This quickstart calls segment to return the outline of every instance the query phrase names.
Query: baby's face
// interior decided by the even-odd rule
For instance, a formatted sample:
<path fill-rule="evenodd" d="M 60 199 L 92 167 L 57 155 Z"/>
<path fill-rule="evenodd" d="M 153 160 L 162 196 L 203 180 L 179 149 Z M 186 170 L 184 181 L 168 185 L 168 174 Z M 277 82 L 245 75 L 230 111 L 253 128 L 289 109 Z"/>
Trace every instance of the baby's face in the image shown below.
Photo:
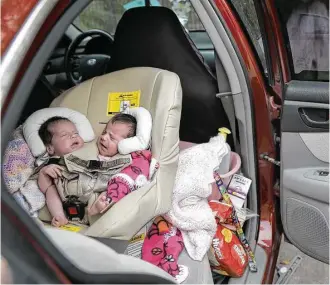
<path fill-rule="evenodd" d="M 100 155 L 108 157 L 112 157 L 118 153 L 118 142 L 128 137 L 128 135 L 130 131 L 130 127 L 129 125 L 125 123 L 117 122 L 113 124 L 109 122 L 104 130 L 102 134 L 99 138 L 97 142 L 97 144 Z"/>
<path fill-rule="evenodd" d="M 60 121 L 48 127 L 53 136 L 52 139 L 51 144 L 47 146 L 47 150 L 50 155 L 62 156 L 70 153 L 83 147 L 84 143 L 83 139 L 80 136 L 75 126 L 72 122 L 68 121 Z"/>

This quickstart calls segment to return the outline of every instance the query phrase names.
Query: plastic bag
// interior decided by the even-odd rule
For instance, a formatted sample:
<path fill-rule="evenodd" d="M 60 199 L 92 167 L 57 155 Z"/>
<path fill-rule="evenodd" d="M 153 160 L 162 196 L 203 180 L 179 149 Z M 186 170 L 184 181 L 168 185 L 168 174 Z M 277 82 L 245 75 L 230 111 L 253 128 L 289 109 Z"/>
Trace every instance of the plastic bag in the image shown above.
<path fill-rule="evenodd" d="M 239 208 L 241 209 L 236 209 L 237 216 L 240 222 L 241 226 L 243 226 L 244 222 L 254 217 L 258 217 L 259 215 L 251 210 L 247 208 Z"/>
<path fill-rule="evenodd" d="M 212 271 L 224 275 L 234 277 L 241 277 L 243 274 L 248 263 L 248 257 L 244 249 L 235 233 L 220 224 L 218 224 L 217 230 L 209 251 L 208 252 L 208 256 L 210 263 Z"/>

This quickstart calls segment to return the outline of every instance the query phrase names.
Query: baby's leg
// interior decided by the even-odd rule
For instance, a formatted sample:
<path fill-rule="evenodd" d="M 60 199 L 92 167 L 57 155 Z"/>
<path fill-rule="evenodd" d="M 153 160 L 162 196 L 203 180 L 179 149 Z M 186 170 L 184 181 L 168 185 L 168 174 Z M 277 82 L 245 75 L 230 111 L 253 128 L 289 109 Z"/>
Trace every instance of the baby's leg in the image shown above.
<path fill-rule="evenodd" d="M 102 192 L 97 199 L 88 210 L 88 213 L 90 216 L 95 215 L 101 213 L 102 213 L 110 206 L 110 202 L 108 198 L 107 199 L 107 194 L 106 192 Z"/>
<path fill-rule="evenodd" d="M 52 185 L 47 189 L 45 194 L 46 198 L 46 203 L 49 210 L 53 218 L 52 221 L 52 225 L 56 227 L 58 227 L 67 224 L 68 222 L 63 209 L 62 202 L 58 193 L 55 185 Z"/>

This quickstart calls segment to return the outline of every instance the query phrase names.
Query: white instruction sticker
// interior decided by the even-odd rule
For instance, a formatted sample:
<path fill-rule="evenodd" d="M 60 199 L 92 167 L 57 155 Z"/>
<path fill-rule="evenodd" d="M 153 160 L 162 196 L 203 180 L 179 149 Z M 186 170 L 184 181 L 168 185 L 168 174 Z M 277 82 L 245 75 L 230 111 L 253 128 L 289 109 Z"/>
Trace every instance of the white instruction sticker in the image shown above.
<path fill-rule="evenodd" d="M 144 233 L 134 236 L 129 242 L 129 244 L 127 248 L 127 253 L 130 257 L 131 256 L 138 258 L 141 258 L 142 252 L 142 246 L 145 238 L 145 234 Z"/>
<path fill-rule="evenodd" d="M 235 208 L 242 208 L 243 205 L 248 193 L 252 180 L 241 175 L 235 174 L 234 174 L 228 186 L 228 193 Z"/>

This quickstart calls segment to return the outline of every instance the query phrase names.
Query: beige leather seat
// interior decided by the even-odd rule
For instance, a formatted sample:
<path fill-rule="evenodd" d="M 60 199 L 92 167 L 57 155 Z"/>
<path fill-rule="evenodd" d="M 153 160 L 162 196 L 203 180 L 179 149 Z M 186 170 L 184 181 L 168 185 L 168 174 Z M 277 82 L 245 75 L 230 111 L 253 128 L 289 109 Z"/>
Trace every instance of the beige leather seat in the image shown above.
<path fill-rule="evenodd" d="M 113 92 L 122 92 L 141 91 L 140 106 L 150 110 L 153 119 L 152 138 L 152 155 L 160 162 L 160 167 L 153 182 L 126 196 L 96 221 L 92 220 L 92 224 L 84 234 L 97 237 L 113 237 L 123 239 L 129 239 L 152 218 L 168 211 L 171 203 L 172 190 L 178 162 L 179 146 L 179 130 L 181 113 L 182 91 L 179 77 L 171 72 L 154 68 L 143 67 L 127 69 L 97 77 L 84 82 L 61 95 L 52 102 L 51 107 L 59 106 L 74 109 L 84 114 L 90 121 L 97 137 L 104 129 L 105 124 L 111 117 L 107 115 L 108 93 Z"/>

